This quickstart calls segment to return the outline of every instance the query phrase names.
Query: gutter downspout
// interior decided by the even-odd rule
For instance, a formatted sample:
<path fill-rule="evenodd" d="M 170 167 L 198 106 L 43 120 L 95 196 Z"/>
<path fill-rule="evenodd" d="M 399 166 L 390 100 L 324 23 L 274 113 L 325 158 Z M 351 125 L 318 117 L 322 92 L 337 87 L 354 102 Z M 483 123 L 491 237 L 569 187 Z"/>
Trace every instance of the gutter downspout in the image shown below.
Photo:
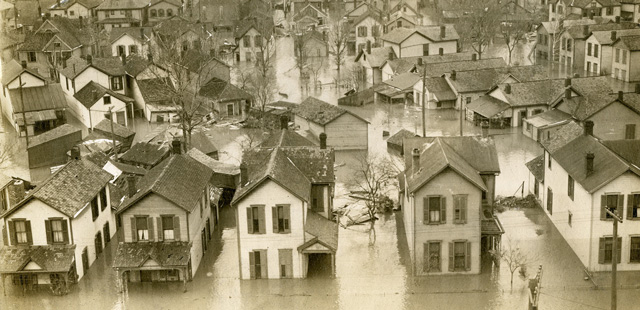
<path fill-rule="evenodd" d="M 239 263 L 238 261 L 239 274 L 239 278 L 243 280 L 242 273 L 242 268 L 241 247 L 241 240 L 240 236 L 239 223 L 238 219 L 239 217 L 239 213 L 238 215 L 239 209 L 235 206 L 231 205 L 230 207 L 234 208 L 235 210 L 236 230 L 236 235 L 238 236 L 237 240 L 238 254 Z"/>
<path fill-rule="evenodd" d="M 592 260 L 593 237 L 593 229 L 594 221 L 593 216 L 594 200 L 594 196 L 595 195 L 591 194 L 591 198 L 590 213 L 589 212 L 590 220 L 589 241 L 588 261 L 587 270 L 589 270 L 591 266 Z"/>
<path fill-rule="evenodd" d="M 189 217 L 189 212 L 185 210 L 186 217 L 187 231 L 187 240 L 188 242 L 192 241 L 190 239 L 190 234 Z"/>

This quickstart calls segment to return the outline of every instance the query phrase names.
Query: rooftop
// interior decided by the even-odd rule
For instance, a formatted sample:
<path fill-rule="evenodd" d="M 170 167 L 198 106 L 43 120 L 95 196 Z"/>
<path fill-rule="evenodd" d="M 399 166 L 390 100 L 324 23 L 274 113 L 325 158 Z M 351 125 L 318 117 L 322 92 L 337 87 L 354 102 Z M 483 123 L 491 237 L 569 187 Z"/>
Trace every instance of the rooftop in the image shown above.
<path fill-rule="evenodd" d="M 366 61 L 368 62 L 370 66 L 376 68 L 381 67 L 387 60 L 388 62 L 389 53 L 393 53 L 393 47 L 378 47 L 376 48 L 371 48 L 371 53 L 367 53 L 366 49 L 361 49 L 356 57 L 355 62 L 359 61 L 360 57 L 364 56 Z M 394 55 L 395 58 L 395 52 Z"/>
<path fill-rule="evenodd" d="M 121 155 L 120 160 L 148 166 L 153 166 L 159 163 L 163 159 L 164 159 L 169 152 L 169 147 L 165 144 L 139 142 L 133 145 L 128 151 Z"/>
<path fill-rule="evenodd" d="M 199 95 L 206 97 L 215 101 L 220 102 L 242 100 L 250 100 L 254 97 L 245 91 L 228 82 L 214 77 L 199 89 Z"/>
<path fill-rule="evenodd" d="M 415 33 L 417 33 L 430 40 L 435 42 L 444 41 L 458 40 L 459 38 L 458 34 L 455 29 L 452 25 L 445 25 L 445 36 L 441 38 L 441 26 L 435 25 L 437 26 L 418 26 L 414 28 L 404 28 L 402 27 L 394 29 L 381 37 L 382 41 L 387 41 L 392 43 L 399 44 L 404 41 L 408 38 Z"/>
<path fill-rule="evenodd" d="M 68 272 L 74 263 L 76 245 L 49 245 L 45 246 L 34 246 L 24 247 L 6 246 L 0 250 L 0 273 L 4 274 L 20 272 L 28 263 L 32 262 L 38 265 L 44 272 L 59 273 Z"/>
<path fill-rule="evenodd" d="M 67 108 L 67 102 L 61 86 L 58 82 L 36 87 L 22 87 L 22 98 L 20 94 L 20 89 L 10 89 L 9 92 L 14 113 L 38 111 L 49 110 L 61 110 Z"/>
<path fill-rule="evenodd" d="M 69 124 L 64 124 L 62 125 L 38 135 L 31 137 L 29 141 L 29 148 L 31 148 L 39 145 L 56 139 L 73 133 L 81 132 L 81 129 L 76 128 Z"/>
<path fill-rule="evenodd" d="M 125 103 L 131 102 L 135 101 L 133 99 L 125 96 L 103 86 L 93 81 L 91 81 L 73 95 L 74 97 L 88 109 L 90 110 L 97 101 L 102 99 L 106 95 L 112 96 L 116 98 Z"/>
<path fill-rule="evenodd" d="M 73 56 L 67 60 L 66 67 L 59 69 L 60 73 L 66 77 L 73 79 L 90 66 L 110 76 L 121 76 L 126 74 L 121 58 L 116 56 L 100 58 L 92 58 L 90 65 L 87 60 Z"/>
<path fill-rule="evenodd" d="M 525 164 L 529 170 L 536 179 L 536 180 L 540 182 L 544 182 L 544 154 L 538 156 Z"/>
<path fill-rule="evenodd" d="M 367 121 L 358 116 L 339 107 L 313 97 L 308 97 L 292 110 L 297 115 L 311 121 L 321 125 L 325 125 L 333 121 L 342 115 L 348 113 L 366 122 Z"/>
<path fill-rule="evenodd" d="M 542 113 L 528 117 L 525 121 L 535 127 L 540 128 L 550 127 L 560 125 L 570 121 L 572 116 L 568 114 L 556 109 L 552 109 Z"/>
<path fill-rule="evenodd" d="M 190 260 L 191 243 L 187 242 L 121 242 L 118 245 L 112 266 L 115 268 L 136 268 L 140 267 L 148 260 L 152 260 L 160 266 L 166 267 L 187 266 Z"/>
<path fill-rule="evenodd" d="M 427 76 L 432 77 L 436 77 L 451 73 L 452 71 L 475 70 L 490 68 L 495 68 L 506 67 L 506 63 L 503 58 L 499 57 L 500 58 L 490 58 L 474 60 L 457 61 L 451 62 L 437 63 L 425 64 Z"/>
<path fill-rule="evenodd" d="M 118 137 L 124 139 L 128 138 L 135 135 L 135 131 L 132 130 L 122 125 L 107 119 L 105 119 L 94 126 L 94 130 L 96 130 L 104 132 L 111 133 L 113 127 L 113 133 Z"/>

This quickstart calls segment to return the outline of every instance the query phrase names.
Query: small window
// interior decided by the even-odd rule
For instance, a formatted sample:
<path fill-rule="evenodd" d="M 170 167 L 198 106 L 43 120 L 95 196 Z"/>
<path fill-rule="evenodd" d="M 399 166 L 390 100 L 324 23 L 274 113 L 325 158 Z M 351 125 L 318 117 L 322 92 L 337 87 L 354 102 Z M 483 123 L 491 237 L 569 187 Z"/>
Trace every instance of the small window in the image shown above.
<path fill-rule="evenodd" d="M 101 190 L 99 195 L 100 195 L 101 210 L 104 211 L 107 206 L 108 202 L 107 200 L 106 187 Z"/>
<path fill-rule="evenodd" d="M 30 227 L 30 223 L 28 221 L 22 220 L 14 220 L 10 221 L 13 223 L 15 233 L 15 243 L 19 245 L 20 244 L 28 244 L 29 242 Z"/>
<path fill-rule="evenodd" d="M 74 16 L 75 14 L 76 13 L 72 10 L 70 10 L 69 13 L 70 16 Z"/>
<path fill-rule="evenodd" d="M 606 14 L 609 15 L 613 15 L 613 7 L 610 6 L 606 8 Z"/>
<path fill-rule="evenodd" d="M 624 195 L 614 194 L 607 194 L 601 196 L 601 220 L 610 220 L 614 218 L 605 210 L 609 209 L 611 212 L 620 216 L 622 212 L 618 208 L 618 207 L 622 208 L 623 205 Z"/>
<path fill-rule="evenodd" d="M 640 262 L 640 236 L 634 236 L 630 238 L 630 262 L 634 262 L 635 263 Z"/>
<path fill-rule="evenodd" d="M 625 127 L 625 139 L 635 139 L 636 125 L 634 124 L 626 124 Z"/>
<path fill-rule="evenodd" d="M 61 43 L 59 42 L 54 42 L 53 45 L 55 49 L 60 49 L 61 47 Z"/>
<path fill-rule="evenodd" d="M 610 264 L 613 259 L 613 237 L 601 237 L 599 241 L 599 264 Z M 616 248 L 617 246 L 617 262 L 620 263 L 621 259 L 622 238 L 618 237 L 617 243 Z"/>
<path fill-rule="evenodd" d="M 129 45 L 129 54 L 136 54 L 138 52 L 137 45 Z"/>
<path fill-rule="evenodd" d="M 158 17 L 163 17 L 165 16 L 165 12 L 164 9 L 158 9 Z"/>
<path fill-rule="evenodd" d="M 147 217 L 137 217 L 135 218 L 136 226 L 137 240 L 144 241 L 145 241 L 149 240 L 148 219 Z"/>
<path fill-rule="evenodd" d="M 160 219 L 162 220 L 162 229 L 163 239 L 166 240 L 174 240 L 174 217 L 172 216 L 164 216 Z"/>
<path fill-rule="evenodd" d="M 594 43 L 593 50 L 593 56 L 595 57 L 599 57 L 599 45 L 595 44 Z"/>
<path fill-rule="evenodd" d="M 150 13 L 151 18 L 153 18 L 157 17 L 157 11 L 156 9 L 152 9 L 151 8 Z"/>
<path fill-rule="evenodd" d="M 29 62 L 36 62 L 37 60 L 36 56 L 36 52 L 30 51 L 31 52 L 27 52 L 28 63 Z"/>
<path fill-rule="evenodd" d="M 290 233 L 290 209 L 289 205 L 278 205 L 272 208 L 273 233 Z"/>
<path fill-rule="evenodd" d="M 621 50 L 617 48 L 615 50 L 615 62 L 618 63 L 620 62 L 620 56 Z"/>
<path fill-rule="evenodd" d="M 553 213 L 553 192 L 550 186 L 547 189 L 547 210 L 551 216 Z"/>
<path fill-rule="evenodd" d="M 428 56 L 429 54 L 429 44 L 424 44 L 422 45 L 423 51 L 423 56 Z"/>
<path fill-rule="evenodd" d="M 570 176 L 568 176 L 568 195 L 572 201 L 573 199 L 574 201 L 574 179 Z"/>
<path fill-rule="evenodd" d="M 431 241 L 424 244 L 425 248 L 424 249 L 424 268 L 423 266 L 425 272 L 441 272 L 441 242 L 437 241 Z"/>
<path fill-rule="evenodd" d="M 592 55 L 592 43 L 588 43 L 587 46 L 587 55 L 590 56 Z"/>
<path fill-rule="evenodd" d="M 111 80 L 112 86 L 112 90 L 122 90 L 123 88 L 122 81 L 122 77 L 120 76 L 116 76 L 118 77 L 112 77 Z"/>
<path fill-rule="evenodd" d="M 107 105 L 111 104 L 111 96 L 106 96 L 104 97 L 103 98 L 103 102 L 106 106 Z"/>
<path fill-rule="evenodd" d="M 171 9 L 167 9 L 166 13 L 167 17 L 169 17 L 173 16 L 173 10 Z"/>
<path fill-rule="evenodd" d="M 568 224 L 571 228 L 572 224 L 572 217 L 573 215 L 571 211 L 568 211 Z"/>
<path fill-rule="evenodd" d="M 549 153 L 547 153 L 548 155 L 547 154 L 548 162 L 548 167 L 551 171 L 552 167 L 552 159 Z M 550 137 L 548 136 L 547 138 L 549 139 Z"/>
<path fill-rule="evenodd" d="M 94 197 L 90 203 L 91 205 L 92 216 L 92 220 L 94 221 L 98 218 L 99 214 L 98 197 L 97 195 L 96 197 Z"/>
<path fill-rule="evenodd" d="M 111 10 L 110 13 L 111 16 L 115 15 L 115 10 Z"/>

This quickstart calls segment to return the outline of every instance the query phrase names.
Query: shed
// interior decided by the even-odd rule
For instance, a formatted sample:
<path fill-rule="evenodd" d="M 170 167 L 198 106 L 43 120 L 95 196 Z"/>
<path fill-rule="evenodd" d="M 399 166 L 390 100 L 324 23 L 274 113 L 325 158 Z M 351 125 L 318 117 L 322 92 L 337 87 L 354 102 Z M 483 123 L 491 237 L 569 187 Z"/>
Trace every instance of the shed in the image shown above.
<path fill-rule="evenodd" d="M 67 152 L 75 145 L 82 141 L 82 131 L 68 124 L 66 124 L 29 139 L 29 146 L 27 150 L 28 154 L 29 168 L 50 167 L 63 164 L 67 162 Z"/>
<path fill-rule="evenodd" d="M 107 138 L 112 138 L 112 125 L 113 127 L 113 134 L 115 134 L 115 140 L 116 140 L 122 143 L 120 151 L 122 152 L 128 150 L 131 146 L 136 133 L 132 130 L 124 126 L 106 119 L 104 119 L 95 126 L 93 132 Z"/>

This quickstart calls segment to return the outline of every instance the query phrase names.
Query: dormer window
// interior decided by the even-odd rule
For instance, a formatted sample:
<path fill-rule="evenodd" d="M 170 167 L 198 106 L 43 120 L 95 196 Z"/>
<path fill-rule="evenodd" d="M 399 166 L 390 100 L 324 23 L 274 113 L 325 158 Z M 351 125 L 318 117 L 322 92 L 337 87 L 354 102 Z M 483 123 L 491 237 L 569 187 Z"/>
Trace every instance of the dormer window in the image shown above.
<path fill-rule="evenodd" d="M 57 49 L 61 48 L 61 43 L 59 42 L 54 42 L 53 45 L 55 49 Z"/>
<path fill-rule="evenodd" d="M 123 88 L 123 84 L 121 75 L 116 77 L 112 77 L 111 80 L 111 89 L 114 90 L 122 90 Z"/>
<path fill-rule="evenodd" d="M 105 96 L 104 98 L 103 96 L 103 101 L 104 105 L 108 105 L 111 104 L 111 96 Z"/>

